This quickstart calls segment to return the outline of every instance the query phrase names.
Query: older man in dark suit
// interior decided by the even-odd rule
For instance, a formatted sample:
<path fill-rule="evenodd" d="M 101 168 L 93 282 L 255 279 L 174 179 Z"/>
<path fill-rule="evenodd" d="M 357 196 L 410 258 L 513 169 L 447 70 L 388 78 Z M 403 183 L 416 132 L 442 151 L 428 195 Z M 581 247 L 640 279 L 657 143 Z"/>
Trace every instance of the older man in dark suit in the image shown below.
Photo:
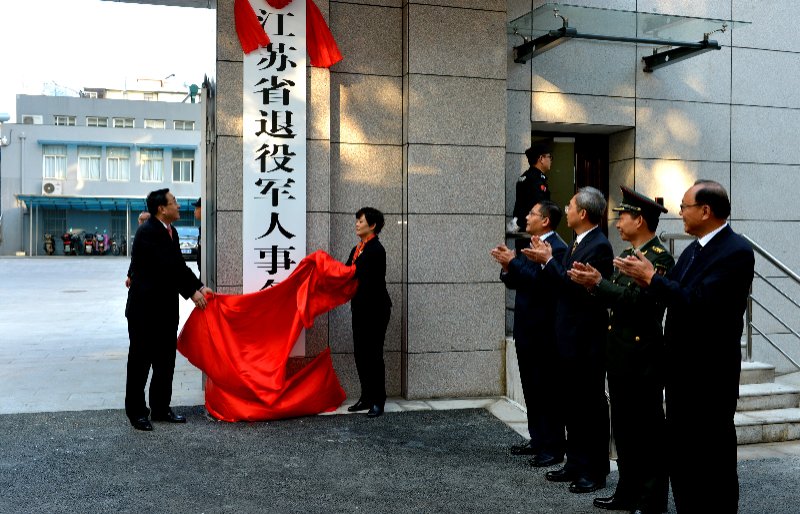
<path fill-rule="evenodd" d="M 534 237 L 530 249 L 523 250 L 524 255 L 542 264 L 544 273 L 554 285 L 557 292 L 556 321 L 556 333 L 560 378 L 549 385 L 549 391 L 558 395 L 563 406 L 567 431 L 567 462 L 562 469 L 546 473 L 547 481 L 570 482 L 569 490 L 574 493 L 588 493 L 604 488 L 609 470 L 608 446 L 609 434 L 609 418 L 605 390 L 604 353 L 609 313 L 602 301 L 569 278 L 567 272 L 575 262 L 589 264 L 607 278 L 612 274 L 613 249 L 599 226 L 606 208 L 606 201 L 601 192 L 593 187 L 583 187 L 574 195 L 566 209 L 567 224 L 578 235 L 562 261 L 553 258 L 550 245 Z"/>
<path fill-rule="evenodd" d="M 513 333 L 521 383 L 527 410 L 529 441 L 511 447 L 511 453 L 517 455 L 535 455 L 529 462 L 532 467 L 545 467 L 557 464 L 563 461 L 565 449 L 565 428 L 560 406 L 556 397 L 549 389 L 552 383 L 557 380 L 557 357 L 555 333 L 555 298 L 545 281 L 541 280 L 543 273 L 541 266 L 503 245 L 492 249 L 491 254 L 502 267 L 501 278 L 508 288 L 516 290 Z M 554 258 L 561 260 L 568 250 L 556 231 L 563 213 L 556 204 L 546 199 L 533 206 L 526 218 L 526 231 L 551 245 Z"/>
<path fill-rule="evenodd" d="M 670 476 L 677 512 L 714 512 L 735 513 L 738 509 L 737 442 L 734 422 L 741 367 L 740 341 L 743 329 L 743 316 L 754 274 L 754 253 L 748 242 L 732 231 L 726 220 L 730 213 L 730 202 L 726 191 L 719 183 L 699 179 L 683 196 L 680 211 L 685 231 L 697 238 L 681 255 L 675 267 L 665 276 L 659 275 L 648 260 L 639 254 L 614 260 L 620 271 L 632 277 L 653 296 L 667 305 L 665 332 L 667 355 L 666 383 L 667 427 Z M 702 464 L 686 462 L 686 456 L 702 456 Z"/>
<path fill-rule="evenodd" d="M 205 294 L 212 294 L 211 290 L 203 285 L 186 265 L 180 251 L 178 232 L 172 224 L 179 219 L 179 204 L 167 188 L 150 192 L 146 200 L 150 218 L 139 227 L 136 233 L 131 253 L 130 277 L 131 281 L 126 308 L 130 344 L 128 357 L 125 405 L 126 413 L 133 427 L 139 430 L 149 431 L 153 428 L 149 417 L 152 412 L 152 420 L 185 424 L 186 418 L 173 412 L 170 406 L 177 344 L 177 329 L 179 321 L 178 294 L 191 299 L 201 310 L 206 304 Z M 149 394 L 150 410 L 146 406 L 144 390 L 151 365 L 153 370 Z"/>

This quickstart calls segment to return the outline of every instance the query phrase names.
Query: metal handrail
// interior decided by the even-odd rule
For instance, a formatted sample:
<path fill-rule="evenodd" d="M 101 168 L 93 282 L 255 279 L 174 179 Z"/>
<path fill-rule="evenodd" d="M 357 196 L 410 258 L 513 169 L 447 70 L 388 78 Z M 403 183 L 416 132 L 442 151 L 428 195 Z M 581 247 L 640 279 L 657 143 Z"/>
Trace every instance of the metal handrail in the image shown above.
<path fill-rule="evenodd" d="M 766 313 L 781 324 L 800 340 L 800 335 L 793 330 L 776 315 L 769 310 L 753 296 L 752 283 L 747 300 L 746 317 L 747 338 L 746 345 L 746 361 L 752 361 L 753 329 L 799 370 L 800 365 L 790 357 L 769 338 L 766 334 L 753 324 L 753 302 L 763 308 Z M 744 234 L 740 234 L 751 246 L 756 254 L 757 253 L 781 272 L 787 277 L 793 280 L 796 284 L 800 285 L 800 276 L 748 236 Z M 659 236 L 660 241 L 669 242 L 669 250 L 674 256 L 674 240 L 689 240 L 696 239 L 692 236 L 684 233 L 670 233 L 662 232 Z M 766 277 L 759 273 L 755 274 L 796 307 L 800 307 L 797 302 L 792 299 Z"/>

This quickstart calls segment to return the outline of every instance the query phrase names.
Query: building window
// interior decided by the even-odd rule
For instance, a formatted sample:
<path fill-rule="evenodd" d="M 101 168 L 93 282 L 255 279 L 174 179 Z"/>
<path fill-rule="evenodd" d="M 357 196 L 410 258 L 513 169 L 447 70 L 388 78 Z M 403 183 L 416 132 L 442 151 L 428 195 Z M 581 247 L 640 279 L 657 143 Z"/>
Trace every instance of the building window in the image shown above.
<path fill-rule="evenodd" d="M 113 117 L 113 128 L 134 128 L 134 118 Z"/>
<path fill-rule="evenodd" d="M 107 153 L 107 180 L 112 181 L 130 181 L 130 149 L 126 147 L 108 147 L 106 151 Z"/>
<path fill-rule="evenodd" d="M 62 126 L 76 126 L 76 116 L 58 115 L 54 116 L 54 121 L 55 125 Z"/>
<path fill-rule="evenodd" d="M 43 233 L 49 233 L 53 236 L 55 241 L 59 243 L 61 235 L 66 232 L 66 209 L 42 209 L 42 221 Z"/>
<path fill-rule="evenodd" d="M 163 149 L 140 149 L 141 161 L 141 182 L 163 182 Z"/>
<path fill-rule="evenodd" d="M 46 179 L 66 179 L 67 150 L 65 145 L 43 145 L 43 177 Z"/>
<path fill-rule="evenodd" d="M 144 128 L 149 129 L 165 129 L 166 127 L 165 120 L 149 119 L 144 119 Z"/>
<path fill-rule="evenodd" d="M 188 131 L 194 130 L 195 122 L 187 120 L 174 120 L 174 129 L 177 130 L 190 130 Z"/>
<path fill-rule="evenodd" d="M 82 93 L 82 97 L 87 98 L 97 99 L 98 95 L 97 91 L 83 91 Z"/>
<path fill-rule="evenodd" d="M 86 127 L 108 127 L 108 118 L 106 117 L 86 116 Z"/>
<path fill-rule="evenodd" d="M 78 178 L 84 180 L 100 180 L 100 168 L 101 148 L 93 146 L 78 146 Z"/>
<path fill-rule="evenodd" d="M 176 150 L 172 150 L 173 177 L 173 182 L 186 182 L 191 183 L 194 179 L 194 150 Z"/>
<path fill-rule="evenodd" d="M 143 95 L 143 99 L 146 101 L 157 101 L 157 94 L 153 92 L 144 92 Z"/>

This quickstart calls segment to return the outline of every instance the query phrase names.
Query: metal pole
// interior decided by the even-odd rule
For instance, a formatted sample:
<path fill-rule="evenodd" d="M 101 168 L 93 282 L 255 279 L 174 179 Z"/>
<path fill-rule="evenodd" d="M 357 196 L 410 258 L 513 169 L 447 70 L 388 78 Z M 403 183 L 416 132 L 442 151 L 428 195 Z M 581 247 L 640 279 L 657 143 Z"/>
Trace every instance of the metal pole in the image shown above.
<path fill-rule="evenodd" d="M 753 328 L 752 320 L 753 318 L 752 314 L 753 308 L 753 287 L 751 283 L 747 299 L 746 318 L 747 341 L 746 342 L 746 353 L 745 360 L 752 363 Z"/>
<path fill-rule="evenodd" d="M 28 255 L 33 257 L 33 225 L 34 209 L 29 208 L 29 251 Z"/>

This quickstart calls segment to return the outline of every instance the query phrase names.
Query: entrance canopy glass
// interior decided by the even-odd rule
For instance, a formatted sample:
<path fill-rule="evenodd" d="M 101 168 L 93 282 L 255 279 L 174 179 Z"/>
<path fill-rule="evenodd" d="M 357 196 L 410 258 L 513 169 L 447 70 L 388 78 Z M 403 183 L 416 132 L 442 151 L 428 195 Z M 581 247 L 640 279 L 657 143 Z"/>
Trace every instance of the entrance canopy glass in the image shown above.
<path fill-rule="evenodd" d="M 23 201 L 27 208 L 57 209 L 87 211 L 141 211 L 146 210 L 145 198 L 139 197 L 77 197 L 33 195 L 16 195 L 18 200 Z M 177 198 L 182 211 L 194 211 L 192 203 L 197 198 Z"/>
<path fill-rule="evenodd" d="M 525 42 L 515 48 L 515 61 L 523 63 L 541 53 L 569 39 L 585 39 L 633 43 L 658 47 L 672 47 L 675 49 L 645 57 L 645 71 L 650 71 L 707 51 L 722 48 L 710 36 L 717 32 L 722 32 L 750 24 L 749 22 L 648 13 L 553 3 L 547 3 L 508 23 L 508 33 L 521 36 Z"/>

